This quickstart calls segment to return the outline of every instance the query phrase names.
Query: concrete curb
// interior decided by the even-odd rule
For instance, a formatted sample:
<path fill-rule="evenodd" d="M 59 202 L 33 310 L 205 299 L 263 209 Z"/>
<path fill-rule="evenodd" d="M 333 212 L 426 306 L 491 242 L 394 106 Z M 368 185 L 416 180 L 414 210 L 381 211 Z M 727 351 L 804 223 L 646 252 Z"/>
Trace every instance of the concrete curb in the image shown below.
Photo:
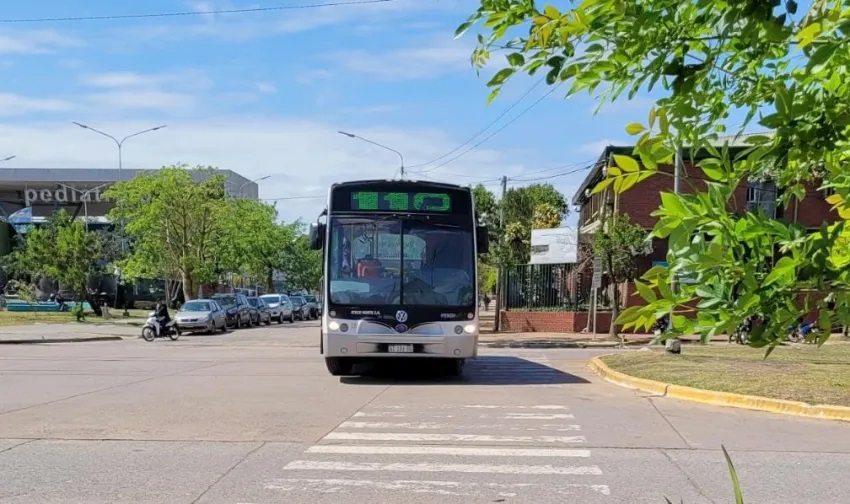
<path fill-rule="evenodd" d="M 480 341 L 479 344 L 490 348 L 577 348 L 581 349 L 588 348 L 619 348 L 621 345 L 617 342 L 602 342 L 548 341 L 515 341 Z M 649 343 L 646 342 L 631 342 L 626 344 L 625 347 L 643 346 Z"/>
<path fill-rule="evenodd" d="M 600 357 L 595 357 L 590 360 L 589 368 L 605 380 L 609 382 L 623 387 L 640 390 L 662 396 L 719 406 L 733 407 L 789 415 L 821 419 L 836 420 L 850 422 L 850 407 L 826 405 L 812 405 L 808 403 L 700 389 L 633 377 L 612 369 L 603 362 Z"/>
<path fill-rule="evenodd" d="M 92 336 L 90 337 L 80 337 L 58 338 L 49 339 L 41 338 L 20 339 L 0 340 L 0 345 L 5 344 L 34 344 L 57 343 L 74 343 L 83 342 L 106 341 L 120 341 L 126 339 L 121 336 Z"/>

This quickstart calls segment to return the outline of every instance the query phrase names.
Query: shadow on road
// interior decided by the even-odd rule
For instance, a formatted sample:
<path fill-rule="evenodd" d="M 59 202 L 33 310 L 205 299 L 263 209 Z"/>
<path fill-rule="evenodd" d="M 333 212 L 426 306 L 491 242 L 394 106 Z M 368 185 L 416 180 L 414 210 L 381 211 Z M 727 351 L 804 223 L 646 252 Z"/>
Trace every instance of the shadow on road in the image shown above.
<path fill-rule="evenodd" d="M 412 359 L 404 359 L 396 361 L 380 361 L 374 365 L 364 364 L 355 367 L 354 372 L 359 375 L 340 378 L 341 383 L 367 385 L 382 384 L 405 385 L 536 385 L 559 384 L 585 384 L 589 382 L 583 378 L 558 370 L 544 364 L 512 356 L 488 356 L 467 360 L 461 377 L 448 376 L 438 361 L 431 359 L 416 360 Z"/>

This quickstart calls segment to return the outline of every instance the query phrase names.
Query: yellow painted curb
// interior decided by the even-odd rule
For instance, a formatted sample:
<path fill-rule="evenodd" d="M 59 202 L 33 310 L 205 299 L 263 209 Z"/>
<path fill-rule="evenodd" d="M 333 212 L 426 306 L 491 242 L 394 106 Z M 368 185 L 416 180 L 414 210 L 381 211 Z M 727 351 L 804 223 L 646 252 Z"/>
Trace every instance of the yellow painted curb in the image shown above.
<path fill-rule="evenodd" d="M 609 382 L 623 387 L 640 390 L 662 396 L 720 406 L 734 407 L 783 414 L 813 418 L 845 421 L 850 422 L 850 407 L 826 405 L 812 405 L 808 403 L 723 392 L 713 391 L 671 384 L 645 379 L 630 376 L 610 368 L 599 357 L 595 357 L 590 360 L 589 368 L 605 380 Z"/>

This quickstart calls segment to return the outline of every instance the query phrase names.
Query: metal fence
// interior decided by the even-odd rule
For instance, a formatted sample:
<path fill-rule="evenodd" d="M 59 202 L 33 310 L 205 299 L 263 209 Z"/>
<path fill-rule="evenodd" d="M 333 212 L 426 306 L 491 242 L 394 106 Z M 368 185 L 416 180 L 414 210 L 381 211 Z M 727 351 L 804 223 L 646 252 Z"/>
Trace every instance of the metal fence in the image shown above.
<path fill-rule="evenodd" d="M 586 296 L 581 295 L 583 282 L 582 275 L 575 274 L 572 264 L 529 264 L 512 266 L 504 269 L 504 292 L 503 305 L 505 309 L 537 311 L 577 311 L 587 304 Z"/>

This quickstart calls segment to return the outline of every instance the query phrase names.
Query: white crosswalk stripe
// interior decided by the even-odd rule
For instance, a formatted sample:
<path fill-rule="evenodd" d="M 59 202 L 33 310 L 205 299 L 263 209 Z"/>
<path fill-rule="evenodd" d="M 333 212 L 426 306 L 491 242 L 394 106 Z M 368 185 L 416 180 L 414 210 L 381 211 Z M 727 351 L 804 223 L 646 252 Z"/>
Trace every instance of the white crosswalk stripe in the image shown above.
<path fill-rule="evenodd" d="M 322 495 L 333 495 L 342 502 L 360 502 L 365 498 L 383 502 L 419 502 L 413 496 L 433 502 L 443 498 L 455 503 L 457 497 L 465 497 L 464 502 L 496 502 L 515 497 L 518 502 L 609 502 L 611 490 L 602 480 L 603 469 L 593 462 L 591 450 L 582 447 L 586 440 L 569 404 L 529 404 L 520 396 L 514 399 L 523 404 L 495 404 L 483 401 L 472 404 L 454 404 L 412 400 L 407 404 L 372 404 L 357 412 L 304 452 L 302 456 L 284 465 L 281 474 L 264 485 L 267 490 L 287 493 L 286 501 L 307 502 Z M 500 377 L 503 369 L 509 373 L 523 373 L 523 362 L 496 361 L 494 366 L 484 357 L 483 363 L 468 371 Z M 532 377 L 547 377 L 560 372 L 547 366 L 544 357 L 538 357 L 532 365 Z M 521 383 L 544 384 L 545 380 L 531 380 L 525 375 Z M 492 380 L 473 377 L 476 383 L 490 384 Z M 539 371 L 544 365 L 549 371 Z"/>

